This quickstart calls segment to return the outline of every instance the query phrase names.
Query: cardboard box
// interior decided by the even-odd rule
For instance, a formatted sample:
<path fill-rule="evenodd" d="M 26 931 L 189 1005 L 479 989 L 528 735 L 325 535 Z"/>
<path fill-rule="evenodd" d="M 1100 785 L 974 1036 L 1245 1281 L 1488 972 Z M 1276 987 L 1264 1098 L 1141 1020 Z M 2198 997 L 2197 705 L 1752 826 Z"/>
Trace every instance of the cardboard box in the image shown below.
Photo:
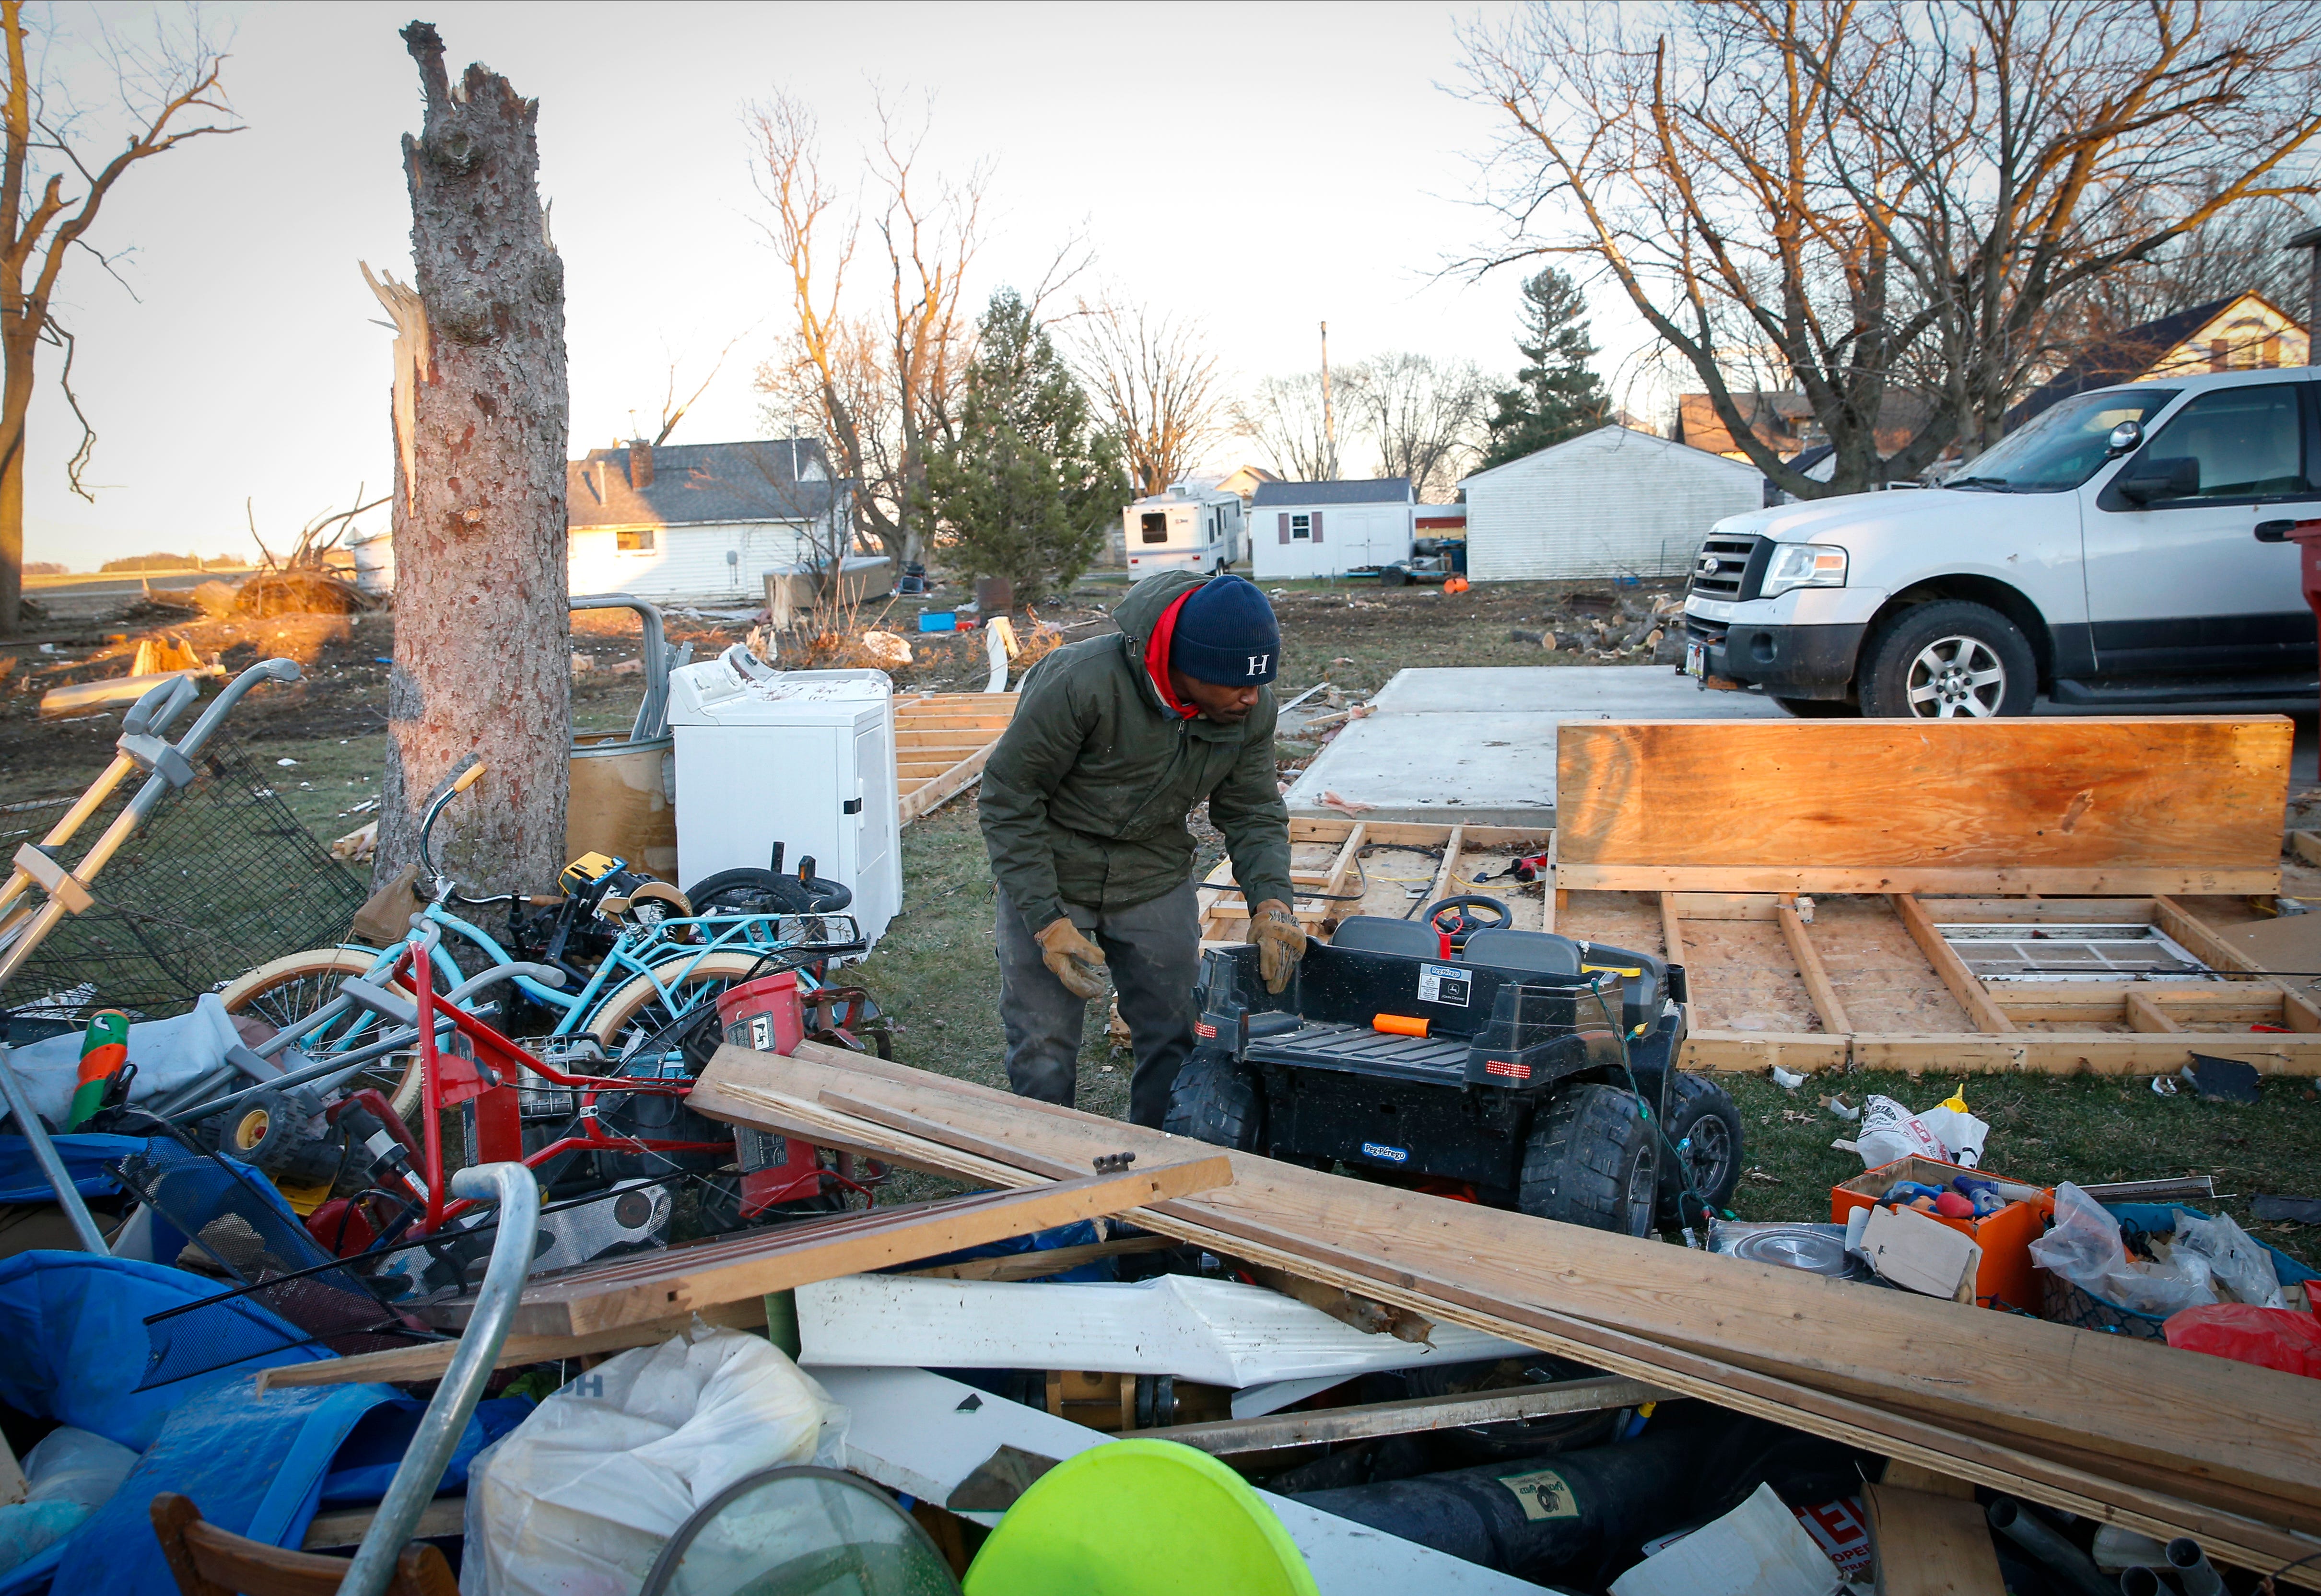
<path fill-rule="evenodd" d="M 2039 1188 L 2037 1200 L 2012 1202 L 1996 1215 L 1981 1220 L 1925 1216 L 1972 1239 L 1983 1249 L 1975 1283 L 1976 1301 L 1982 1307 L 2004 1306 L 2035 1312 L 2041 1301 L 2042 1284 L 2027 1248 L 2043 1232 L 2053 1202 L 2052 1188 Z M 1879 1198 L 1894 1184 L 1908 1180 L 1941 1189 L 1960 1174 L 1978 1174 L 2015 1184 L 2034 1185 L 1992 1170 L 1972 1170 L 1915 1156 L 1876 1168 L 1831 1188 L 1832 1222 L 1844 1223 L 1855 1210 L 1877 1207 Z"/>

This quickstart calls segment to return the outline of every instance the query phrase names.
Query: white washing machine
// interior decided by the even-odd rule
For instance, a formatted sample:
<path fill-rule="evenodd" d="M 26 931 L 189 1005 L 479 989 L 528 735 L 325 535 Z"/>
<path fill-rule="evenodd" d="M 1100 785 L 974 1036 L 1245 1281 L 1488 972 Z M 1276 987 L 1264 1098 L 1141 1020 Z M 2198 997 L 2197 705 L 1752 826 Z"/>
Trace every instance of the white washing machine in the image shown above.
<path fill-rule="evenodd" d="M 851 909 L 865 938 L 875 942 L 902 904 L 892 685 L 886 674 L 877 670 L 769 671 L 736 646 L 717 658 L 675 670 L 669 677 L 669 721 L 675 739 L 678 875 L 685 887 L 725 869 L 769 866 L 776 843 L 783 845 L 784 871 L 793 873 L 811 856 L 817 874 L 852 888 Z"/>

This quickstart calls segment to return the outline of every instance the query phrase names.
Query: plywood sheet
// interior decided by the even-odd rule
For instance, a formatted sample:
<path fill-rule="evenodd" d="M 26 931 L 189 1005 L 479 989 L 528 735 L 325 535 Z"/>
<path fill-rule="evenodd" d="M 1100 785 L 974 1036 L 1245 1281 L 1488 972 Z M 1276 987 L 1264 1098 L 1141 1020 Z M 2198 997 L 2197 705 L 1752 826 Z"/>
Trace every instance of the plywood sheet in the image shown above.
<path fill-rule="evenodd" d="M 2287 717 L 2080 720 L 1571 722 L 1559 736 L 1559 884 L 1566 887 L 1726 891 L 1839 891 L 2254 892 L 2277 886 L 2292 728 Z"/>
<path fill-rule="evenodd" d="M 1967 1032 L 1975 1029 L 1971 1018 L 1938 978 L 1885 899 L 1833 895 L 1817 898 L 1812 932 L 1816 949 L 1856 1030 L 1863 1032 Z"/>
<path fill-rule="evenodd" d="M 1808 1033 L 1823 1029 L 1779 926 L 1765 921 L 1684 920 L 1688 990 L 1719 1029 L 1748 1032 Z"/>

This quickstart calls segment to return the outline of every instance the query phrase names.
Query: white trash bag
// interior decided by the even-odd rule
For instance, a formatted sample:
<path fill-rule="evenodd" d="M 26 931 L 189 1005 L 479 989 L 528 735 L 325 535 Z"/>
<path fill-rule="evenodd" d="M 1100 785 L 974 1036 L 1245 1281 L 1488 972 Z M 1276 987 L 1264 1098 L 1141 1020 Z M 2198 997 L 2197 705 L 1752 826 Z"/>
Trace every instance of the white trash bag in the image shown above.
<path fill-rule="evenodd" d="M 2127 1256 L 2117 1220 L 2077 1185 L 2067 1182 L 2056 1187 L 2054 1227 L 2028 1247 L 2033 1261 L 2101 1300 L 2144 1313 L 2162 1316 L 2216 1301 L 2208 1260 L 2185 1247 L 2172 1247 L 2167 1264 L 2134 1262 Z"/>
<path fill-rule="evenodd" d="M 694 1511 L 736 1481 L 760 1470 L 813 1459 L 826 1430 L 842 1435 L 847 1411 L 763 1338 L 696 1324 L 693 1331 L 660 1346 L 624 1352 L 565 1385 L 512 1432 L 478 1455 L 470 1470 L 465 1517 L 466 1548 L 460 1584 L 462 1596 L 626 1596 L 638 1591 L 666 1541 Z"/>
<path fill-rule="evenodd" d="M 139 1453 L 91 1432 L 62 1426 L 51 1431 L 27 1452 L 21 1465 L 28 1484 L 25 1501 L 0 1508 L 0 1572 L 14 1568 L 74 1530 L 113 1496 L 139 1459 Z"/>

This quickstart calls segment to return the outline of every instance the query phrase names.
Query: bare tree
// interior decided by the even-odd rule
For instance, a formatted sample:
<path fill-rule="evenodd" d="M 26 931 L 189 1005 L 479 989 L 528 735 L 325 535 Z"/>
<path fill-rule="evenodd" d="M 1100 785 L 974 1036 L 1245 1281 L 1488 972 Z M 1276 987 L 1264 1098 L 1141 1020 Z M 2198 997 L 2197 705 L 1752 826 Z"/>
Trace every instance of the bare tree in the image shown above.
<path fill-rule="evenodd" d="M 1203 448 L 1215 438 L 1219 402 L 1216 367 L 1198 322 L 1124 302 L 1117 294 L 1108 294 L 1093 303 L 1082 301 L 1074 338 L 1079 372 L 1095 404 L 1099 421 L 1119 440 L 1133 483 L 1140 495 L 1158 494 L 1186 476 Z"/>
<path fill-rule="evenodd" d="M 747 333 L 747 330 L 729 340 L 718 351 L 706 374 L 683 400 L 678 398 L 681 360 L 672 353 L 668 363 L 668 376 L 659 429 L 651 442 L 657 448 L 666 442 L 689 409 L 703 395 L 720 372 L 724 361 Z"/>
<path fill-rule="evenodd" d="M 1235 433 L 1254 442 L 1274 468 L 1298 481 L 1336 480 L 1340 476 L 1338 451 L 1325 424 L 1322 377 L 1319 370 L 1292 376 L 1260 378 L 1247 396 L 1233 401 L 1230 412 Z"/>
<path fill-rule="evenodd" d="M 1783 489 L 1818 497 L 1916 474 L 1954 440 L 1971 452 L 1998 435 L 2007 406 L 2057 357 L 2057 334 L 2078 297 L 2251 199 L 2314 192 L 2286 166 L 2321 130 L 2309 99 L 2321 22 L 2309 7 L 2204 6 L 2196 0 L 1971 0 L 1938 7 L 1896 0 L 1716 0 L 1666 12 L 1546 5 L 1464 32 L 1473 90 L 1507 119 L 1488 189 L 1506 232 L 1478 267 L 1558 253 L 1592 260 L 1618 283 L 1659 337 L 1690 365 L 1737 446 Z M 1730 373 L 1766 358 L 1807 397 L 1836 453 L 1830 481 L 1807 480 L 1751 431 Z M 1921 418 L 1899 449 L 1882 461 L 1878 433 L 1890 397 L 1908 399 Z"/>
<path fill-rule="evenodd" d="M 419 818 L 432 791 L 474 753 L 491 766 L 485 801 L 468 803 L 451 836 L 436 838 L 435 859 L 473 892 L 542 892 L 564 865 L 570 728 L 566 476 L 569 406 L 562 268 L 538 194 L 537 106 L 481 65 L 471 65 L 455 87 L 444 69 L 444 47 L 433 25 L 414 22 L 401 34 L 418 68 L 425 106 L 423 132 L 402 142 L 413 220 L 414 284 L 376 286 L 397 326 L 395 407 L 397 457 L 393 511 L 396 618 L 388 694 L 389 732 L 376 868 L 383 880 L 418 859 Z"/>
<path fill-rule="evenodd" d="M 1497 385 L 1473 360 L 1438 359 L 1423 354 L 1398 352 L 1379 356 L 1339 373 L 1348 404 L 1379 452 L 1380 476 L 1409 476 L 1421 502 L 1449 502 L 1459 481 L 1479 458 L 1488 437 L 1488 420 Z"/>
<path fill-rule="evenodd" d="M 114 262 L 86 239 L 114 186 L 132 165 L 200 135 L 240 131 L 220 84 L 223 57 L 201 32 L 197 13 L 182 36 L 159 31 L 150 47 L 131 46 L 100 32 L 101 46 L 131 131 L 108 159 L 83 152 L 77 115 L 28 60 L 29 53 L 45 56 L 53 31 L 28 25 L 22 0 L 0 0 L 0 41 L 5 41 L 7 76 L 0 126 L 6 145 L 0 164 L 0 635 L 14 635 L 20 627 L 27 427 L 39 349 L 43 342 L 63 349 L 60 380 L 84 435 L 67 469 L 74 489 L 90 498 L 80 476 L 96 438 L 69 384 L 76 340 L 57 317 L 53 302 L 66 258 L 80 248 L 110 272 Z"/>
<path fill-rule="evenodd" d="M 926 458 L 956 436 L 956 397 L 972 340 L 972 315 L 962 311 L 961 289 L 980 239 L 980 212 L 988 172 L 979 167 L 959 182 L 924 177 L 919 168 L 924 124 L 913 128 L 881 102 L 881 136 L 868 162 L 875 204 L 842 212 L 838 194 L 824 177 L 815 117 L 801 101 L 779 94 L 748 113 L 758 147 L 756 181 L 766 210 L 763 223 L 785 273 L 786 318 L 794 329 L 782 353 L 761 367 L 757 379 L 769 419 L 801 412 L 819 423 L 834 467 L 860 485 L 853 497 L 858 530 L 878 541 L 898 564 L 922 558 L 927 542 L 922 500 Z M 877 242 L 861 268 L 877 278 L 877 311 L 855 311 L 847 289 L 867 228 Z"/>

